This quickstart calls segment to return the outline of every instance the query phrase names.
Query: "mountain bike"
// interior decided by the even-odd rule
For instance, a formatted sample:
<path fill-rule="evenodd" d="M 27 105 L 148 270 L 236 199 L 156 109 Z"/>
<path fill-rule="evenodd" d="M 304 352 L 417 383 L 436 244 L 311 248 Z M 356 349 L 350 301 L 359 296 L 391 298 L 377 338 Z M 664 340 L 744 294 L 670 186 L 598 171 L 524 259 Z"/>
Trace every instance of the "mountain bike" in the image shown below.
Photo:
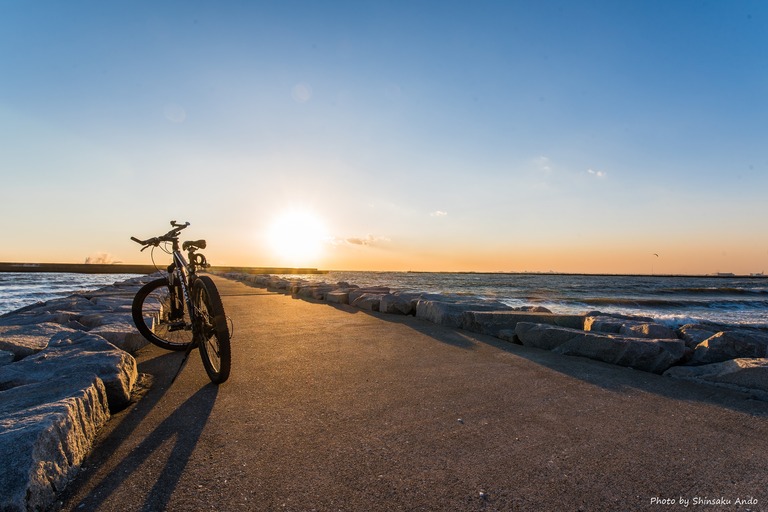
<path fill-rule="evenodd" d="M 143 246 L 141 250 L 158 248 L 172 255 L 172 263 L 167 267 L 165 276 L 149 282 L 138 291 L 132 303 L 132 318 L 139 332 L 150 342 L 164 349 L 190 352 L 195 348 L 199 348 L 205 370 L 213 383 L 221 384 L 229 377 L 231 366 L 230 330 L 219 293 L 212 279 L 205 275 L 197 275 L 197 270 L 209 267 L 205 256 L 197 251 L 206 248 L 206 240 L 186 241 L 179 247 L 179 233 L 189 225 L 189 221 L 182 224 L 171 220 L 172 229 L 167 234 L 143 240 L 134 237 L 130 238 Z M 184 256 L 182 251 L 187 251 L 188 261 Z"/>

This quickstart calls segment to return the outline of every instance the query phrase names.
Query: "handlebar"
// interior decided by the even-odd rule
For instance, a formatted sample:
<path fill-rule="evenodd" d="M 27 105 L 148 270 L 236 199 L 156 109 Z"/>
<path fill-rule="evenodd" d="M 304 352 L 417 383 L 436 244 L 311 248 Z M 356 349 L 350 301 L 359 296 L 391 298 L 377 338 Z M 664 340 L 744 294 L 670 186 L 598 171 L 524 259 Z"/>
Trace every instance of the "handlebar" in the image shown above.
<path fill-rule="evenodd" d="M 164 235 L 143 240 L 135 237 L 131 237 L 131 240 L 144 246 L 141 250 L 142 251 L 151 246 L 157 246 L 163 242 L 173 242 L 178 240 L 179 233 L 191 224 L 189 222 L 181 223 L 177 223 L 174 219 L 170 223 L 173 229 Z"/>

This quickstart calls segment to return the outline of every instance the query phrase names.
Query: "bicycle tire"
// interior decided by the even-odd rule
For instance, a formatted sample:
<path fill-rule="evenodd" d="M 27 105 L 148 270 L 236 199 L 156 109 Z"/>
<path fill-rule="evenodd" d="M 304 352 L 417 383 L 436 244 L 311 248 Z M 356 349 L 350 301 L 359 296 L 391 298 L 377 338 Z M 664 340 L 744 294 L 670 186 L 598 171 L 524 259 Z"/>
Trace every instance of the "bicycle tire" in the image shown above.
<path fill-rule="evenodd" d="M 138 291 L 132 303 L 132 317 L 137 329 L 151 343 L 164 349 L 175 351 L 184 351 L 190 348 L 194 340 L 192 325 L 186 306 L 181 298 L 179 306 L 183 312 L 183 318 L 174 319 L 170 318 L 170 298 L 179 294 L 172 294 L 171 287 L 167 278 L 161 278 L 149 282 Z"/>
<path fill-rule="evenodd" d="M 203 364 L 210 379 L 214 384 L 221 384 L 228 379 L 231 367 L 231 354 L 230 335 L 227 320 L 219 293 L 212 279 L 207 276 L 199 276 L 192 285 L 193 305 L 196 310 L 193 328 L 199 347 Z"/>

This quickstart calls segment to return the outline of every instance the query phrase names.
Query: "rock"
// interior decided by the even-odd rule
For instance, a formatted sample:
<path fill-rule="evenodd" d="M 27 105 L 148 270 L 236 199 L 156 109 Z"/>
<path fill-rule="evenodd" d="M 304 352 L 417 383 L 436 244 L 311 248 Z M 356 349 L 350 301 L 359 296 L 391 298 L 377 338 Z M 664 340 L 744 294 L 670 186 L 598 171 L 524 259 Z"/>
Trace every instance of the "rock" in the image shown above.
<path fill-rule="evenodd" d="M 541 306 L 522 306 L 513 308 L 514 311 L 521 311 L 539 313 L 552 313 L 552 311 L 545 307 Z"/>
<path fill-rule="evenodd" d="M 583 329 L 586 331 L 592 331 L 606 333 L 613 333 L 618 334 L 620 331 L 624 324 L 624 319 L 605 315 L 594 316 L 593 314 L 585 317 Z"/>
<path fill-rule="evenodd" d="M 680 339 L 683 339 L 687 347 L 693 349 L 700 343 L 717 333 L 717 331 L 710 327 L 696 324 L 688 324 L 681 327 L 677 330 L 677 334 Z"/>
<path fill-rule="evenodd" d="M 47 510 L 54 504 L 56 497 L 74 477 L 92 445 L 98 431 L 110 417 L 105 387 L 101 380 L 92 375 L 81 373 L 0 391 L 0 460 L 4 461 L 0 467 L 0 511 Z"/>
<path fill-rule="evenodd" d="M 131 320 L 131 323 L 124 322 L 120 323 L 111 323 L 94 328 L 88 331 L 89 334 L 93 334 L 101 337 L 118 348 L 130 354 L 134 354 L 140 349 L 149 344 L 148 340 L 136 329 L 135 325 Z"/>
<path fill-rule="evenodd" d="M 135 360 L 131 355 L 117 348 L 97 335 L 75 331 L 60 333 L 52 338 L 48 347 L 44 350 L 15 363 L 0 367 L 0 389 L 5 389 L 53 380 L 60 375 L 72 376 L 81 374 L 98 376 L 103 382 L 107 392 L 109 403 L 114 411 L 127 404 L 138 375 Z"/>
<path fill-rule="evenodd" d="M 66 312 L 51 312 L 43 310 L 33 310 L 20 313 L 12 312 L 0 318 L 0 326 L 17 326 L 44 323 L 49 323 L 66 324 L 72 320 L 76 315 Z"/>
<path fill-rule="evenodd" d="M 390 293 L 390 289 L 387 287 L 367 287 L 365 288 L 359 288 L 350 290 L 349 295 L 349 303 L 352 304 L 356 299 L 364 294 L 369 294 L 384 295 Z"/>
<path fill-rule="evenodd" d="M 365 293 L 355 298 L 351 305 L 358 308 L 369 311 L 380 311 L 380 303 L 382 295 L 377 294 L 373 293 Z"/>
<path fill-rule="evenodd" d="M 116 292 L 118 294 L 93 296 L 89 301 L 101 309 L 118 312 L 126 312 L 130 313 L 134 296 L 139 288 L 137 287 L 135 292 L 128 294 L 120 294 L 123 292 Z"/>
<path fill-rule="evenodd" d="M 517 324 L 515 332 L 523 345 L 546 349 L 560 354 L 580 356 L 609 363 L 655 373 L 662 373 L 684 357 L 686 348 L 683 340 L 654 340 L 591 332 L 540 324 L 521 322 Z"/>
<path fill-rule="evenodd" d="M 768 356 L 768 334 L 763 332 L 748 330 L 734 330 L 719 332 L 697 345 L 688 364 L 693 365 L 714 363 L 739 358 L 763 358 Z"/>
<path fill-rule="evenodd" d="M 381 296 L 379 311 L 390 314 L 411 315 L 415 310 L 412 298 L 396 293 L 394 294 L 387 294 Z"/>
<path fill-rule="evenodd" d="M 580 315 L 559 315 L 543 312 L 512 310 L 514 311 L 469 311 L 464 314 L 463 325 L 465 329 L 476 332 L 510 340 L 514 334 L 515 328 L 518 322 L 525 322 L 554 325 L 576 329 L 581 329 L 584 322 L 584 317 Z M 502 331 L 507 331 L 502 338 Z"/>
<path fill-rule="evenodd" d="M 510 307 L 502 303 L 494 301 L 466 301 L 449 302 L 427 299 L 421 299 L 417 301 L 416 310 L 416 317 L 425 319 L 434 323 L 452 327 L 464 328 L 464 313 L 471 311 L 496 311 L 511 310 Z"/>
<path fill-rule="evenodd" d="M 709 383 L 728 388 L 751 392 L 763 400 L 768 400 L 768 358 L 739 358 L 733 360 L 698 366 L 676 366 L 669 369 L 664 373 L 665 376 L 692 381 Z"/>
<path fill-rule="evenodd" d="M 14 353 L 16 360 L 21 359 L 36 353 L 46 348 L 52 336 L 60 332 L 69 332 L 73 333 L 78 331 L 61 326 L 63 325 L 47 322 L 42 323 L 14 326 L 0 326 L 0 350 L 6 350 Z"/>
<path fill-rule="evenodd" d="M 131 311 L 123 312 L 101 311 L 99 312 L 93 312 L 80 316 L 78 321 L 89 330 L 98 327 L 113 324 L 133 324 Z"/>
<path fill-rule="evenodd" d="M 321 284 L 294 284 L 291 288 L 291 293 L 294 297 L 303 299 L 324 300 L 327 294 L 337 288 L 334 286 L 323 283 Z"/>
<path fill-rule="evenodd" d="M 347 289 L 333 290 L 327 293 L 325 297 L 326 302 L 330 303 L 341 304 L 349 304 L 349 290 Z"/>
<path fill-rule="evenodd" d="M 620 329 L 619 333 L 631 337 L 654 339 L 678 339 L 676 333 L 668 327 L 654 322 L 626 322 Z"/>

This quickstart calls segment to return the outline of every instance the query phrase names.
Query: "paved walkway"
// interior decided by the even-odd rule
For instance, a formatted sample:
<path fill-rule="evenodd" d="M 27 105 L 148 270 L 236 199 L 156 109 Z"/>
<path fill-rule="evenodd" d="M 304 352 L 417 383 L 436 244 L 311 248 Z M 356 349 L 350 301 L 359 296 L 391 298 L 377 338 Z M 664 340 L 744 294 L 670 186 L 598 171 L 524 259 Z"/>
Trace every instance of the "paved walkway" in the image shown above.
<path fill-rule="evenodd" d="M 509 344 L 493 338 L 445 328 L 418 319 L 366 313 L 346 307 L 312 304 L 216 277 L 228 313 L 234 321 L 232 378 L 219 388 L 209 384 L 196 351 L 172 383 L 183 356 L 151 347 L 141 352 L 140 371 L 154 375 L 154 384 L 142 400 L 114 417 L 80 476 L 64 497 L 62 510 L 147 511 L 331 510 L 362 511 L 432 510 L 586 511 L 625 510 L 768 510 L 768 403 L 747 400 L 742 395 L 626 369 Z M 731 499 L 729 506 L 696 505 L 694 500 Z M 759 503 L 739 507 L 735 500 L 756 498 Z"/>

